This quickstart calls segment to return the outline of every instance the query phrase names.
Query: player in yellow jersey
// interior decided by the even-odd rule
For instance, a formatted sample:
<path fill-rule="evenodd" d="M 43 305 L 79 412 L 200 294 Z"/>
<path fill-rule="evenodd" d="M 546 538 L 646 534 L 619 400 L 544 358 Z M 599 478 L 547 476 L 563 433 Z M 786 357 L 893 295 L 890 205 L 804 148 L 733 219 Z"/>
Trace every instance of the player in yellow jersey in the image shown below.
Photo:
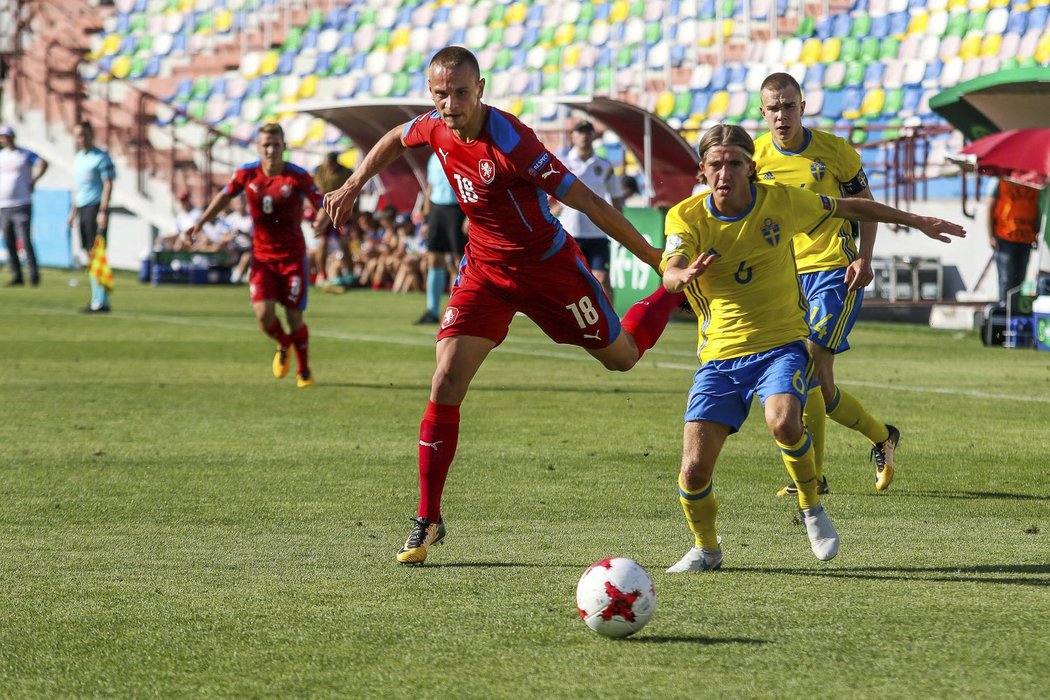
<path fill-rule="evenodd" d="M 818 482 L 822 493 L 829 491 L 823 465 L 826 417 L 865 435 L 872 444 L 871 454 L 876 466 L 875 489 L 887 490 L 894 476 L 894 452 L 902 437 L 898 429 L 871 416 L 857 399 L 835 385 L 833 366 L 835 355 L 849 349 L 848 335 L 861 309 L 864 288 L 872 281 L 871 259 L 877 231 L 875 222 L 860 223 L 860 251 L 854 241 L 855 222 L 839 216 L 830 218 L 806 237 L 795 241 L 797 267 L 808 302 L 809 337 L 807 341 L 814 365 L 814 377 L 803 417 L 814 441 Z M 773 73 L 764 80 L 760 91 L 763 116 L 770 131 L 756 138 L 755 163 L 760 182 L 800 187 L 826 196 L 872 199 L 859 155 L 847 141 L 835 135 L 801 126 L 805 105 L 799 83 L 787 73 Z M 778 496 L 794 495 L 795 485 L 790 483 L 778 492 Z"/>
<path fill-rule="evenodd" d="M 722 553 L 715 527 L 718 504 L 712 485 L 714 466 L 726 438 L 742 426 L 756 393 L 762 402 L 765 419 L 794 483 L 811 547 L 818 560 L 829 560 L 839 552 L 839 537 L 819 498 L 811 438 L 802 420 L 811 365 L 806 343 L 808 305 L 795 270 L 794 239 L 816 230 L 833 217 L 874 220 L 911 226 L 940 241 L 966 234 L 959 225 L 900 211 L 870 200 L 831 198 L 794 187 L 755 185 L 754 142 L 739 126 L 717 125 L 700 139 L 700 178 L 712 191 L 691 197 L 672 208 L 665 219 L 666 245 L 662 263 L 664 288 L 672 292 L 684 292 L 698 318 L 700 368 L 696 373 L 686 407 L 682 462 L 678 482 L 681 503 L 695 544 L 668 573 L 714 570 L 722 565 Z"/>

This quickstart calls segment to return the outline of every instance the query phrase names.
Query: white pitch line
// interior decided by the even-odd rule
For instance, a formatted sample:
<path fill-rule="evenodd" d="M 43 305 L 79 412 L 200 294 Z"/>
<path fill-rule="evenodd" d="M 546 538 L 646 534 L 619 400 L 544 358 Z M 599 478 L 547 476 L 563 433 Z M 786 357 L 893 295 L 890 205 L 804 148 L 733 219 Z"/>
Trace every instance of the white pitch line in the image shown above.
<path fill-rule="evenodd" d="M 846 380 L 838 383 L 845 385 L 904 392 L 933 394 L 990 400 L 1050 404 L 1050 396 L 1023 396 L 943 387 L 911 386 L 854 380 Z M 197 318 L 116 312 L 108 318 L 143 321 L 258 333 L 258 329 L 253 326 L 217 321 L 207 321 Z M 311 336 L 330 339 L 411 347 L 434 347 L 434 338 L 394 337 L 323 330 L 311 328 Z M 575 352 L 514 347 L 516 341 L 509 339 L 497 348 L 497 352 L 529 357 L 539 357 L 582 362 L 595 362 L 592 357 L 578 348 Z M 652 363 L 646 362 L 638 366 L 656 369 L 694 372 L 699 365 L 657 361 Z M 60 315 L 77 315 L 74 311 L 53 309 L 34 309 L 33 312 Z M 519 344 L 532 345 L 538 341 L 524 338 Z M 660 354 L 675 355 L 686 355 L 677 351 L 664 351 Z"/>

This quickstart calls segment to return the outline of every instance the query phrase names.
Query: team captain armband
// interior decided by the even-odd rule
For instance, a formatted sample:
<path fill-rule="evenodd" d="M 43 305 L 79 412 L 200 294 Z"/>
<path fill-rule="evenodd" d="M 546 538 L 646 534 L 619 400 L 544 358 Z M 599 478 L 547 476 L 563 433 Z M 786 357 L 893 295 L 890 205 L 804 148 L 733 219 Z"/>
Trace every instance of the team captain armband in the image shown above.
<path fill-rule="evenodd" d="M 863 169 L 861 169 L 854 178 L 849 181 L 842 184 L 842 190 L 845 195 L 849 196 L 856 195 L 862 192 L 868 187 L 868 183 L 866 175 Z"/>

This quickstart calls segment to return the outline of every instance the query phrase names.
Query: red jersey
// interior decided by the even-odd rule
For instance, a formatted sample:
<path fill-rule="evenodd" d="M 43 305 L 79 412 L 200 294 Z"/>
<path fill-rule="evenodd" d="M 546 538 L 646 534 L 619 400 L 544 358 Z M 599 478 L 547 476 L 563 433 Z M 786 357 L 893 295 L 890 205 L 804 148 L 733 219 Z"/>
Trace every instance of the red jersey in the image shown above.
<path fill-rule="evenodd" d="M 461 140 L 446 126 L 436 110 L 418 117 L 406 125 L 402 135 L 402 142 L 409 147 L 429 144 L 437 154 L 444 170 L 469 221 L 467 253 L 471 259 L 493 263 L 542 260 L 549 258 L 565 244 L 566 232 L 549 210 L 547 195 L 562 198 L 576 178 L 538 139 L 533 131 L 510 114 L 488 105 L 482 131 L 475 141 L 468 143 Z"/>
<path fill-rule="evenodd" d="M 300 167 L 286 162 L 281 173 L 268 177 L 263 171 L 260 163 L 256 161 L 240 167 L 225 188 L 223 192 L 231 197 L 245 191 L 250 214 L 254 224 L 253 243 L 253 256 L 261 262 L 298 261 L 304 257 L 306 250 L 302 229 L 303 211 L 303 197 L 309 198 L 315 208 L 320 208 L 322 197 L 311 175 Z"/>

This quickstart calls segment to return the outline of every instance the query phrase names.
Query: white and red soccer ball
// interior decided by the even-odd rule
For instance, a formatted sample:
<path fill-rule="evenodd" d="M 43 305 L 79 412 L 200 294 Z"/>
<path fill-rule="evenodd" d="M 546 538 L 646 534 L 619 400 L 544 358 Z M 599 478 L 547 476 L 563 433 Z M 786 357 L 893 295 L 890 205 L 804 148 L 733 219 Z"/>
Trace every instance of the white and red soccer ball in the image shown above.
<path fill-rule="evenodd" d="M 590 628 L 601 635 L 611 637 L 624 637 L 639 631 L 648 623 L 656 608 L 656 593 L 651 577 L 643 567 L 631 559 L 623 558 L 608 558 L 594 563 L 584 573 L 579 581 L 576 591 L 577 608 L 581 617 Z"/>

